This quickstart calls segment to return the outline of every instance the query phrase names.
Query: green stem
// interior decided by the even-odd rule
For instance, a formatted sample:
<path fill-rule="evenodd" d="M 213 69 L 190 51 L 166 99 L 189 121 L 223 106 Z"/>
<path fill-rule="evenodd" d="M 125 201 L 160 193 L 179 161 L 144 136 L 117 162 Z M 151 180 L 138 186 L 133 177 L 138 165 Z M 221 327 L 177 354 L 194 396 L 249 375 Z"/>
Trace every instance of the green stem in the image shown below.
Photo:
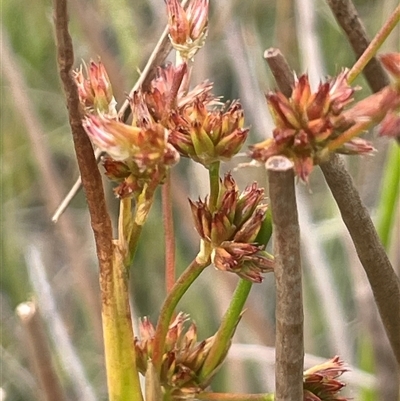
<path fill-rule="evenodd" d="M 134 335 L 132 325 L 129 302 L 129 296 L 127 280 L 126 267 L 124 264 L 124 256 L 117 245 L 114 248 L 114 254 L 111 275 L 107 275 L 101 283 L 102 287 L 107 289 L 107 293 L 103 291 L 103 297 L 102 308 L 102 316 L 106 366 L 109 396 L 109 401 L 122 401 L 126 400 L 139 401 L 143 401 L 136 362 L 136 353 L 133 345 Z"/>
<path fill-rule="evenodd" d="M 226 353 L 235 330 L 240 319 L 243 308 L 252 287 L 252 283 L 249 281 L 241 279 L 238 284 L 231 301 L 230 305 L 223 318 L 220 326 L 215 336 L 212 346 L 201 370 L 200 375 L 200 381 L 206 381 L 218 366 Z"/>
<path fill-rule="evenodd" d="M 219 172 L 220 168 L 220 162 L 218 161 L 213 163 L 209 166 L 210 193 L 209 204 L 209 206 L 211 213 L 216 210 L 215 209 L 217 204 L 219 194 L 220 182 Z"/>
<path fill-rule="evenodd" d="M 399 200 L 400 186 L 400 147 L 396 144 L 392 144 L 388 154 L 387 163 L 385 169 L 384 178 L 381 187 L 381 195 L 378 209 L 377 226 L 377 231 L 380 238 L 385 249 L 388 250 L 390 243 L 390 238 L 392 231 L 393 223 L 395 222 L 398 200 Z"/>
<path fill-rule="evenodd" d="M 356 78 L 362 71 L 368 63 L 375 55 L 386 39 L 391 32 L 400 20 L 400 5 L 394 11 L 381 29 L 376 35 L 367 48 L 351 69 L 348 75 L 347 80 L 349 84 L 355 80 Z"/>
<path fill-rule="evenodd" d="M 274 394 L 241 394 L 219 393 L 210 393 L 204 392 L 196 395 L 196 399 L 200 400 L 213 401 L 213 400 L 220 401 L 274 401 Z"/>
<path fill-rule="evenodd" d="M 175 309 L 179 301 L 190 286 L 195 280 L 210 263 L 209 260 L 204 263 L 200 263 L 195 259 L 187 268 L 174 285 L 171 291 L 166 298 L 162 307 L 158 321 L 154 338 L 152 361 L 157 373 L 159 374 L 161 369 L 162 359 L 164 351 L 164 347 L 169 326 Z"/>

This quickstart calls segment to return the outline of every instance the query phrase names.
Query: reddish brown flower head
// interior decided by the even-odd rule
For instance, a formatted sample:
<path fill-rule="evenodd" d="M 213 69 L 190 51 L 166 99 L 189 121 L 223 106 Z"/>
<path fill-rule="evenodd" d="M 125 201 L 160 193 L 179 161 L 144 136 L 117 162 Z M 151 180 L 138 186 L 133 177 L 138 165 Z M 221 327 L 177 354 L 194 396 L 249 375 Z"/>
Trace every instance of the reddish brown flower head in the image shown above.
<path fill-rule="evenodd" d="M 200 342 L 197 339 L 197 326 L 193 323 L 186 325 L 190 317 L 180 312 L 169 327 L 166 339 L 165 350 L 162 361 L 160 379 L 160 383 L 164 390 L 169 392 L 177 399 L 189 399 L 204 389 L 208 384 L 212 377 L 200 379 L 200 375 L 201 369 L 208 354 L 213 341 L 213 337 L 208 338 Z M 140 339 L 136 338 L 134 344 L 136 351 L 136 359 L 139 372 L 145 374 L 148 367 L 148 361 L 152 359 L 154 337 L 155 333 L 155 329 L 148 319 L 144 318 L 139 325 Z M 219 363 L 219 367 L 222 363 L 228 350 L 225 351 Z"/>
<path fill-rule="evenodd" d="M 212 84 L 205 82 L 198 85 L 187 93 L 181 89 L 182 83 L 186 78 L 187 70 L 187 64 L 183 63 L 176 67 L 169 62 L 166 66 L 157 68 L 156 76 L 151 82 L 149 90 L 145 92 L 140 91 L 136 92 L 130 102 L 131 107 L 134 118 L 133 125 L 137 125 L 143 121 L 148 121 L 150 116 L 152 121 L 159 122 L 169 128 L 171 113 L 177 113 L 186 105 L 194 102 L 197 98 L 206 104 L 210 104 L 216 100 L 211 94 Z"/>
<path fill-rule="evenodd" d="M 274 264 L 273 257 L 263 250 L 264 246 L 253 244 L 230 241 L 225 241 L 218 247 L 213 249 L 211 259 L 217 269 L 223 271 L 235 273 L 242 278 L 257 283 L 261 283 L 263 279 L 261 274 L 267 273 L 273 271 Z"/>
<path fill-rule="evenodd" d="M 343 110 L 353 99 L 354 89 L 349 86 L 346 79 L 347 71 L 343 71 L 341 74 L 325 83 L 321 83 L 317 91 L 312 93 L 307 74 L 297 80 L 290 98 L 288 98 L 281 93 L 268 93 L 266 97 L 268 105 L 275 122 L 276 127 L 273 132 L 273 137 L 250 147 L 251 157 L 259 161 L 264 162 L 273 155 L 283 155 L 291 159 L 294 163 L 296 173 L 302 180 L 306 181 L 314 165 L 320 162 L 322 156 L 326 154 L 327 145 L 339 135 L 345 124 L 342 117 Z M 367 142 L 359 140 L 346 147 L 341 147 L 335 151 L 345 153 L 353 152 L 363 153 L 372 148 Z"/>
<path fill-rule="evenodd" d="M 208 101 L 201 99 L 196 99 L 192 104 L 188 104 L 178 113 L 174 113 L 171 118 L 172 129 L 169 140 L 182 155 L 191 158 L 207 167 L 211 164 L 217 161 L 225 161 L 231 159 L 241 148 L 247 137 L 249 130 L 248 128 L 243 128 L 244 122 L 244 116 L 241 104 L 235 101 L 228 108 L 208 110 L 207 105 Z"/>
<path fill-rule="evenodd" d="M 211 259 L 217 269 L 235 273 L 242 277 L 255 282 L 262 282 L 261 273 L 272 271 L 273 265 L 273 257 L 264 251 L 265 246 L 253 243 L 260 229 L 265 216 L 267 206 L 262 203 L 264 196 L 264 191 L 255 184 L 248 187 L 240 194 L 232 175 L 227 174 L 222 183 L 215 211 L 211 212 L 207 200 L 194 202 L 190 201 L 195 227 L 204 243 L 211 247 Z"/>
<path fill-rule="evenodd" d="M 84 77 L 81 65 L 80 69 L 73 72 L 73 76 L 77 85 L 80 100 L 86 111 L 104 114 L 114 118 L 117 114 L 115 108 L 116 104 L 113 93 L 110 81 L 104 66 L 100 60 L 97 64 L 91 60 L 89 68 L 88 70 L 85 64 L 87 78 Z"/>
<path fill-rule="evenodd" d="M 305 371 L 304 374 L 304 401 L 348 401 L 348 398 L 340 396 L 339 394 L 345 384 L 337 379 L 348 370 L 338 356 L 336 356 L 325 363 L 314 367 Z"/>
<path fill-rule="evenodd" d="M 167 130 L 159 124 L 154 124 L 147 128 L 133 127 L 105 117 L 90 115 L 83 121 L 83 125 L 88 135 L 95 145 L 108 154 L 111 158 L 106 158 L 104 164 L 108 176 L 120 183 L 116 190 L 117 195 L 121 197 L 139 195 L 146 186 L 154 187 L 163 181 L 167 169 L 177 163 L 180 154 L 168 143 Z"/>
<path fill-rule="evenodd" d="M 171 42 L 175 49 L 180 53 L 182 58 L 187 60 L 192 59 L 199 49 L 203 46 L 207 35 L 208 16 L 209 0 L 192 0 L 189 4 L 186 11 L 182 7 L 179 0 L 166 0 L 168 16 L 168 23 Z"/>

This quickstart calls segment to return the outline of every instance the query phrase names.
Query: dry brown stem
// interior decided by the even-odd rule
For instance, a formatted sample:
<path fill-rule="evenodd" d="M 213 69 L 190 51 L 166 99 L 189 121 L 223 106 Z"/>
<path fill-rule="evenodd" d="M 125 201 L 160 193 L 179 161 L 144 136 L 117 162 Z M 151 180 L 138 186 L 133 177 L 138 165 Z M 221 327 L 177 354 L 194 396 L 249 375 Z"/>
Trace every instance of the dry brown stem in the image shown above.
<path fill-rule="evenodd" d="M 274 269 L 276 285 L 276 357 L 275 376 L 276 387 L 275 401 L 298 401 L 303 399 L 303 362 L 304 354 L 302 285 L 300 247 L 300 239 L 295 191 L 293 165 L 291 161 L 281 156 L 275 156 L 268 159 L 266 166 L 268 174 L 270 203 L 272 212 L 275 265 Z"/>
<path fill-rule="evenodd" d="M 339 208 L 344 222 L 351 236 L 359 258 L 367 275 L 384 326 L 398 363 L 400 363 L 400 282 L 380 241 L 367 209 L 363 204 L 351 177 L 347 171 L 341 158 L 334 154 L 329 162 L 321 164 L 321 168 L 327 182 Z"/>
<path fill-rule="evenodd" d="M 344 31 L 350 43 L 357 58 L 359 58 L 366 49 L 370 43 L 364 26 L 358 15 L 357 11 L 351 0 L 326 0 L 340 26 Z M 388 76 L 379 61 L 374 56 L 366 66 L 363 72 L 366 79 L 369 85 L 375 93 L 390 83 Z"/>
<path fill-rule="evenodd" d="M 82 111 L 80 105 L 78 93 L 71 71 L 74 62 L 74 58 L 72 42 L 68 29 L 67 0 L 54 0 L 54 17 L 56 36 L 58 64 L 59 72 L 64 89 L 67 101 L 67 106 L 69 113 L 69 119 L 76 153 L 83 186 L 88 204 L 91 221 L 91 225 L 94 233 L 98 258 L 100 267 L 100 282 L 102 290 L 102 298 L 108 291 L 107 284 L 112 271 L 112 258 L 113 254 L 112 237 L 112 227 L 105 200 L 103 186 L 91 143 L 82 126 Z"/>
<path fill-rule="evenodd" d="M 294 84 L 295 84 L 294 73 L 290 68 L 285 58 L 279 49 L 273 48 L 269 48 L 264 52 L 264 56 L 279 88 L 279 89 L 286 97 L 290 97 L 291 95 Z"/>

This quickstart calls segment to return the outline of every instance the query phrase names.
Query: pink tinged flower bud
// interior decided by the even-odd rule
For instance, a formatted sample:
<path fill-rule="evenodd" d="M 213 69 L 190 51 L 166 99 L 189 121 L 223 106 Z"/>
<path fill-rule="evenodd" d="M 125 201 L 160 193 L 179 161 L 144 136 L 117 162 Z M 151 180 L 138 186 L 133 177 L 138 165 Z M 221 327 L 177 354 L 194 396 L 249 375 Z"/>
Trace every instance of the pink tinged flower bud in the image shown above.
<path fill-rule="evenodd" d="M 257 210 L 252 214 L 252 217 L 247 220 L 235 234 L 233 240 L 239 242 L 246 242 L 250 243 L 255 240 L 260 229 L 263 221 L 264 220 L 267 207 L 266 205 L 262 205 L 264 206 L 259 206 Z"/>
<path fill-rule="evenodd" d="M 169 32 L 172 44 L 176 50 L 180 52 L 182 57 L 190 60 L 203 45 L 207 34 L 208 12 L 208 0 L 193 0 L 185 11 L 178 0 L 166 0 L 167 7 Z"/>
<path fill-rule="evenodd" d="M 244 191 L 240 195 L 237 203 L 235 219 L 234 220 L 235 225 L 240 226 L 247 220 L 248 220 L 255 211 L 257 207 L 264 198 L 264 188 L 259 188 L 256 182 L 246 187 Z"/>
<path fill-rule="evenodd" d="M 191 22 L 190 27 L 190 37 L 194 40 L 204 34 L 207 27 L 208 22 L 208 18 L 209 0 L 193 0 L 189 5 L 187 11 L 187 19 Z"/>
<path fill-rule="evenodd" d="M 293 104 L 300 110 L 305 108 L 310 102 L 311 92 L 311 87 L 310 87 L 308 75 L 304 74 L 297 79 L 296 77 L 296 82 L 293 88 L 291 99 L 293 100 Z"/>
<path fill-rule="evenodd" d="M 327 401 L 346 401 L 349 399 L 338 394 L 345 385 L 345 384 L 336 379 L 348 370 L 343 366 L 343 362 L 336 356 L 325 363 L 314 367 L 305 371 L 304 374 L 304 389 L 305 399 Z"/>
<path fill-rule="evenodd" d="M 266 97 L 269 108 L 277 128 L 292 128 L 296 129 L 300 128 L 299 122 L 290 104 L 288 99 L 280 92 L 276 93 L 272 93 L 267 94 Z"/>
<path fill-rule="evenodd" d="M 318 91 L 312 96 L 312 100 L 309 105 L 304 105 L 306 106 L 299 110 L 305 110 L 306 114 L 307 121 L 313 120 L 321 117 L 322 116 L 326 115 L 329 110 L 330 103 L 329 102 L 329 93 L 330 87 L 329 83 L 325 83 L 319 85 Z"/>
<path fill-rule="evenodd" d="M 114 118 L 116 116 L 116 112 L 115 108 L 116 104 L 113 94 L 112 87 L 107 73 L 104 66 L 100 61 L 97 63 L 91 61 L 87 74 L 89 78 L 85 79 L 82 73 L 82 67 L 73 73 L 74 78 L 78 88 L 78 93 L 82 104 L 87 108 L 95 112 L 104 114 Z"/>
<path fill-rule="evenodd" d="M 175 43 L 180 44 L 184 44 L 189 36 L 190 32 L 190 25 L 185 11 L 178 0 L 168 0 L 166 1 L 168 16 L 168 20 L 169 32 L 172 39 Z"/>
<path fill-rule="evenodd" d="M 222 138 L 215 147 L 215 153 L 219 155 L 223 160 L 231 160 L 232 156 L 239 152 L 247 138 L 250 129 L 238 129 L 233 132 L 225 137 Z"/>
<path fill-rule="evenodd" d="M 132 127 L 118 122 L 107 119 L 105 117 L 90 115 L 83 120 L 83 126 L 89 137 L 100 149 L 110 155 L 114 160 L 123 161 L 129 158 L 132 154 L 134 152 L 138 150 L 134 144 L 141 129 L 136 127 Z"/>
<path fill-rule="evenodd" d="M 214 264 L 217 269 L 224 271 L 232 272 L 237 274 L 241 277 L 248 280 L 259 283 L 262 282 L 262 278 L 261 273 L 273 271 L 273 258 L 266 253 L 262 251 L 263 246 L 259 246 L 254 244 L 231 242 L 233 241 L 229 241 L 222 243 L 219 247 L 214 249 L 211 257 Z"/>

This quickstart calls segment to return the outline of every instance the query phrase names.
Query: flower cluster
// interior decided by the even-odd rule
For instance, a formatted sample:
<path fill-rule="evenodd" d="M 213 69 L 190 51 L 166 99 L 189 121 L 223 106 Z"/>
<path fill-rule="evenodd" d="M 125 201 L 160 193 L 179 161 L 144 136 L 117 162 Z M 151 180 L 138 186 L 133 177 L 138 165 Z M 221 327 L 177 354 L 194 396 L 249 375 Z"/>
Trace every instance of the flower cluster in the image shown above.
<path fill-rule="evenodd" d="M 304 401 L 348 401 L 348 398 L 340 396 L 339 393 L 346 384 L 336 379 L 348 370 L 343 365 L 343 363 L 338 356 L 336 356 L 325 363 L 309 369 L 304 372 Z"/>
<path fill-rule="evenodd" d="M 172 128 L 169 140 L 182 155 L 189 157 L 207 167 L 214 162 L 222 160 L 228 160 L 239 151 L 246 139 L 249 131 L 249 128 L 243 128 L 244 122 L 243 110 L 239 102 L 234 102 L 224 110 L 218 109 L 208 110 L 205 103 L 202 99 L 197 99 L 196 101 L 186 106 L 179 113 L 175 113 L 171 116 Z"/>
<path fill-rule="evenodd" d="M 275 122 L 276 127 L 273 131 L 273 137 L 251 147 L 251 157 L 264 163 L 269 157 L 276 155 L 284 155 L 293 161 L 296 174 L 306 181 L 314 165 L 321 162 L 321 158 L 330 141 L 334 140 L 343 130 L 349 128 L 349 123 L 343 116 L 343 110 L 353 99 L 354 89 L 349 86 L 346 79 L 347 71 L 344 71 L 335 78 L 319 85 L 318 90 L 313 94 L 307 75 L 303 75 L 296 81 L 292 94 L 289 98 L 279 92 L 266 94 L 267 102 Z M 358 138 L 349 141 L 338 148 L 335 152 L 350 154 L 370 153 L 374 149 L 368 142 Z"/>
<path fill-rule="evenodd" d="M 156 122 L 161 124 L 168 129 L 168 140 L 180 154 L 202 164 L 206 167 L 217 161 L 231 159 L 240 149 L 247 137 L 249 129 L 244 127 L 244 114 L 240 103 L 236 101 L 223 108 L 218 107 L 219 103 L 218 99 L 211 94 L 212 85 L 207 82 L 198 85 L 187 93 L 180 90 L 180 85 L 185 78 L 186 70 L 185 64 L 176 67 L 169 64 L 165 67 L 157 69 L 157 74 L 150 86 L 150 90 L 144 93 L 136 92 L 130 100 L 134 124 L 147 126 Z"/>
<path fill-rule="evenodd" d="M 264 219 L 267 206 L 261 203 L 264 197 L 264 191 L 254 183 L 240 193 L 232 176 L 228 173 L 223 180 L 215 210 L 211 211 L 207 200 L 189 201 L 194 218 L 195 226 L 203 242 L 203 249 L 211 249 L 211 259 L 217 269 L 232 272 L 245 279 L 255 282 L 262 282 L 261 273 L 272 272 L 274 263 L 272 256 L 264 251 L 266 245 L 260 245 L 254 242 Z"/>
<path fill-rule="evenodd" d="M 110 156 L 103 159 L 107 177 L 120 183 L 114 192 L 121 198 L 139 196 L 146 187 L 156 187 L 164 178 L 167 169 L 177 163 L 179 159 L 179 154 L 168 142 L 167 130 L 161 124 L 153 124 L 148 127 L 135 127 L 101 116 L 90 115 L 83 120 L 83 125 L 90 139 L 102 150 Z"/>
<path fill-rule="evenodd" d="M 204 44 L 207 34 L 209 0 L 194 0 L 189 3 L 186 12 L 178 0 L 166 0 L 168 17 L 169 33 L 172 45 L 180 54 L 182 58 L 187 60 L 192 59 L 197 52 Z"/>
<path fill-rule="evenodd" d="M 133 116 L 133 124 L 136 124 L 142 120 L 144 116 L 154 122 L 158 122 L 169 128 L 172 113 L 179 113 L 182 108 L 196 101 L 200 101 L 205 105 L 211 105 L 216 101 L 215 97 L 211 94 L 212 85 L 208 82 L 204 82 L 196 86 L 187 93 L 183 88 L 183 83 L 187 77 L 187 63 L 182 63 L 178 67 L 169 63 L 162 67 L 158 67 L 155 78 L 151 81 L 149 90 L 144 92 L 141 90 L 136 92 L 130 100 L 130 104 Z"/>
<path fill-rule="evenodd" d="M 200 375 L 201 369 L 207 357 L 213 341 L 213 337 L 208 338 L 200 342 L 197 339 L 197 331 L 196 324 L 192 323 L 187 327 L 188 316 L 180 312 L 171 324 L 170 324 L 166 339 L 165 352 L 163 356 L 160 377 L 160 383 L 164 390 L 169 392 L 175 399 L 192 399 L 193 395 L 203 390 L 208 384 L 211 378 L 200 379 Z M 145 374 L 148 368 L 148 364 L 152 357 L 155 330 L 149 319 L 145 318 L 139 323 L 140 339 L 135 338 L 135 345 L 137 360 L 137 366 L 140 373 Z M 221 358 L 218 367 L 222 364 L 228 350 L 227 348 Z"/>

